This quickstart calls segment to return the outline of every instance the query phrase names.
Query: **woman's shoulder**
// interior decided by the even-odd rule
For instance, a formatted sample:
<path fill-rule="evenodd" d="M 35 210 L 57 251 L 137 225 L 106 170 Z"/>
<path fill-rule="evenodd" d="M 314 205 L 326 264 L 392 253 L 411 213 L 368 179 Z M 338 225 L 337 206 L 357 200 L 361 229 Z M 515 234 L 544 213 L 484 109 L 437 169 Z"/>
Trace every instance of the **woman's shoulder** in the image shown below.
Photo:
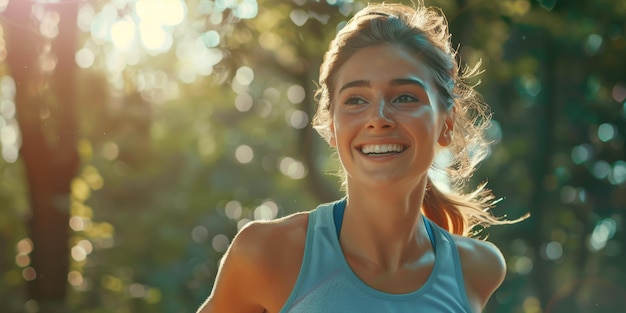
<path fill-rule="evenodd" d="M 300 212 L 279 219 L 264 221 L 254 221 L 249 223 L 241 229 L 235 237 L 232 244 L 231 253 L 243 253 L 247 259 L 251 260 L 260 265 L 267 263 L 274 264 L 290 254 L 297 254 L 299 250 L 303 250 L 305 243 L 309 212 Z"/>
<path fill-rule="evenodd" d="M 306 237 L 306 230 L 308 222 L 308 211 L 269 221 L 255 221 L 248 224 L 241 229 L 235 237 L 221 262 L 213 292 L 207 304 L 207 312 L 221 312 L 227 309 L 231 312 L 260 312 L 264 310 L 272 312 L 278 312 L 288 297 L 299 273 Z"/>
<path fill-rule="evenodd" d="M 473 305 L 478 305 L 482 308 L 493 293 L 502 283 L 506 274 L 506 265 L 504 257 L 498 247 L 491 242 L 457 235 L 452 235 L 459 252 L 464 279 L 468 296 Z"/>

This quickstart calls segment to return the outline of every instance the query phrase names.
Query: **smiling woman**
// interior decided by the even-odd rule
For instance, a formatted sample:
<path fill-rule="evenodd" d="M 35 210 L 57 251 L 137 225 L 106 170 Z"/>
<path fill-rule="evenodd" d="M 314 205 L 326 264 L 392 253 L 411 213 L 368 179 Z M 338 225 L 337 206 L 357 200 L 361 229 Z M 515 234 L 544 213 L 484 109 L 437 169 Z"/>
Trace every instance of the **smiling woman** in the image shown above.
<path fill-rule="evenodd" d="M 347 196 L 332 203 L 322 204 L 310 212 L 297 213 L 271 222 L 254 222 L 243 228 L 234 240 L 221 264 L 212 293 L 199 312 L 430 312 L 480 312 L 503 279 L 506 272 L 504 260 L 498 248 L 487 242 L 468 237 L 476 227 L 516 222 L 498 219 L 488 212 L 494 198 L 484 185 L 467 194 L 463 188 L 485 153 L 484 131 L 489 124 L 489 112 L 473 89 L 464 83 L 464 78 L 477 72 L 460 73 L 450 41 L 445 18 L 440 10 L 418 3 L 414 8 L 391 4 L 372 4 L 357 13 L 337 35 L 331 43 L 320 70 L 318 97 L 319 103 L 312 125 L 337 152 L 344 172 L 343 181 Z M 445 149 L 449 160 L 442 166 L 450 182 L 450 190 L 440 191 L 430 174 L 436 155 Z"/>

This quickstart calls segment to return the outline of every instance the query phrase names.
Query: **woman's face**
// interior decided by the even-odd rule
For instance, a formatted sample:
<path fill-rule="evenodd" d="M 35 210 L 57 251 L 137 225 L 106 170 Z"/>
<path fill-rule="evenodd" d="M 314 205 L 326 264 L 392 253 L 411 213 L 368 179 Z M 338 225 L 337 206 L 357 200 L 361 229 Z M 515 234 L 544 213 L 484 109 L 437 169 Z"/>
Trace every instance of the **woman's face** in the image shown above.
<path fill-rule="evenodd" d="M 330 144 L 336 147 L 342 164 L 346 172 L 349 186 L 354 183 L 395 184 L 414 184 L 426 174 L 433 160 L 437 143 L 444 146 L 449 144 L 449 137 L 445 133 L 453 127 L 451 117 L 438 106 L 438 96 L 429 67 L 413 54 L 400 46 L 385 44 L 362 49 L 350 57 L 338 71 L 335 77 L 331 101 L 332 119 Z"/>

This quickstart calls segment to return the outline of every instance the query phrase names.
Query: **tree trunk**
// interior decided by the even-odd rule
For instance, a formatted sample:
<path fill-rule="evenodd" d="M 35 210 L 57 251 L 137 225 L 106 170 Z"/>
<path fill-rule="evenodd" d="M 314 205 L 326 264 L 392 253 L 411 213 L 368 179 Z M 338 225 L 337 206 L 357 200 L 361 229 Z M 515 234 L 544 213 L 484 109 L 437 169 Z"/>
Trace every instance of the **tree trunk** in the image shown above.
<path fill-rule="evenodd" d="M 34 246 L 31 256 L 31 266 L 37 275 L 28 283 L 29 296 L 38 302 L 41 312 L 52 312 L 54 307 L 62 308 L 66 294 L 67 276 L 69 265 L 69 229 L 70 183 L 75 176 L 80 163 L 76 147 L 77 135 L 75 86 L 74 81 L 76 70 L 74 59 L 77 42 L 77 31 L 76 21 L 78 1 L 68 1 L 59 3 L 53 8 L 60 16 L 58 37 L 53 39 L 51 52 L 57 60 L 56 68 L 48 79 L 44 78 L 38 63 L 46 40 L 38 32 L 39 26 L 31 15 L 32 1 L 11 0 L 4 13 L 8 67 L 16 85 L 15 102 L 18 122 L 22 139 L 20 154 L 27 178 L 31 213 L 29 224 L 30 237 Z M 50 117 L 46 120 L 42 120 L 41 113 L 44 108 L 50 109 Z M 43 127 L 46 122 L 53 123 L 53 128 Z M 46 90 L 48 83 L 51 90 Z M 49 96 L 43 98 L 43 93 Z"/>

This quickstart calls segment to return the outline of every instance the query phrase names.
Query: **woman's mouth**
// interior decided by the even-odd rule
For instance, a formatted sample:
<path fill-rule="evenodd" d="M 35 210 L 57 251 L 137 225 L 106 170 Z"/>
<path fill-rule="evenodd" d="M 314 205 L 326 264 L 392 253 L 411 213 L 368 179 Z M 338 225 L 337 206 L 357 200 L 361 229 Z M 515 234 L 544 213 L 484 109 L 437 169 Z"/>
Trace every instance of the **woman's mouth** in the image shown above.
<path fill-rule="evenodd" d="M 362 145 L 359 149 L 362 153 L 371 156 L 382 155 L 386 155 L 400 153 L 406 150 L 407 148 L 406 146 L 399 144 L 370 144 L 366 145 Z"/>

